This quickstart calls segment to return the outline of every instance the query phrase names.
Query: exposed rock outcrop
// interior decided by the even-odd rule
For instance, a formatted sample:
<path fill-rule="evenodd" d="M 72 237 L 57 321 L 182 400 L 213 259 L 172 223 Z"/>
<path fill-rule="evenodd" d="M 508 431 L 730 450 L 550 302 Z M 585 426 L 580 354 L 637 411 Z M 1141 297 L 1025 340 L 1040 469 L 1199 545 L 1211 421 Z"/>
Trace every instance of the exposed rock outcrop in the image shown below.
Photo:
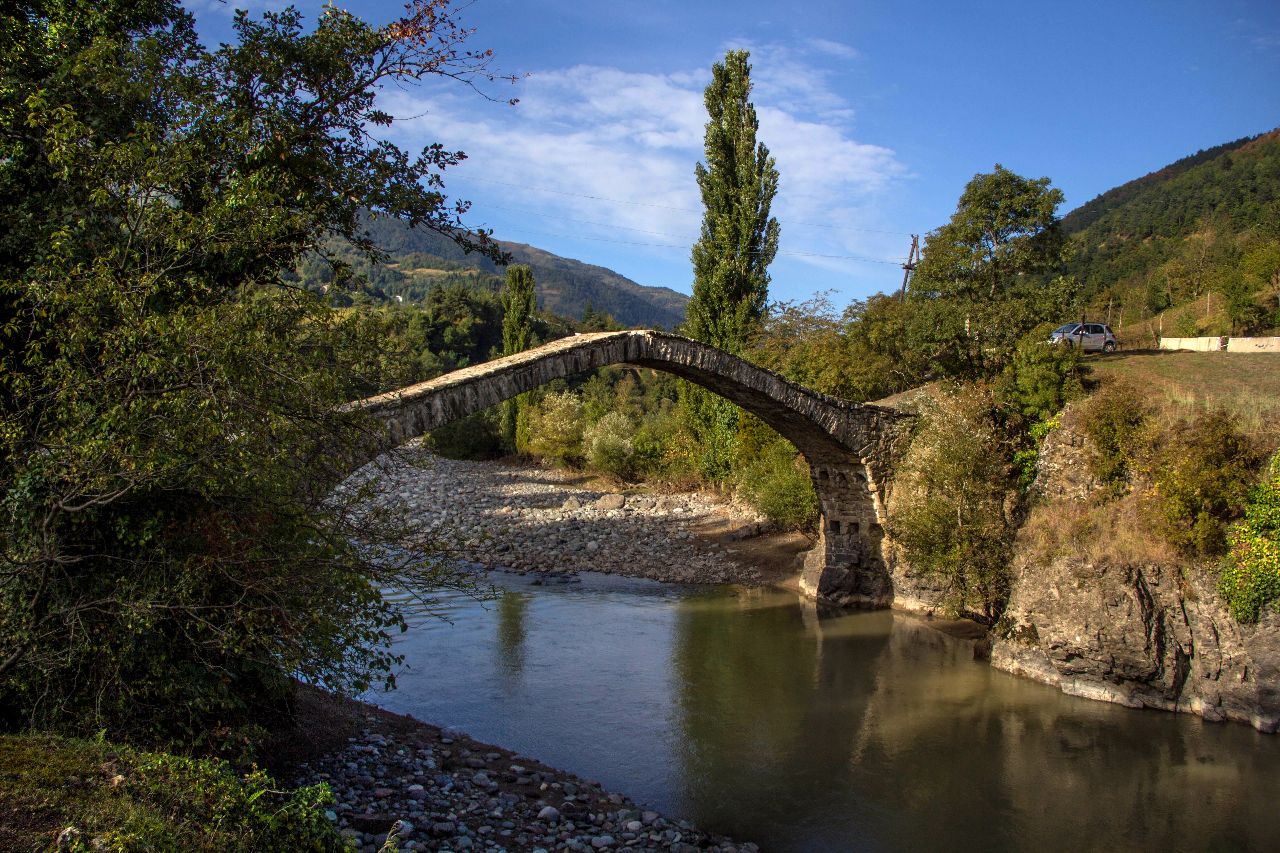
<path fill-rule="evenodd" d="M 1011 599 L 994 642 L 992 662 L 996 667 L 1057 686 L 1069 694 L 1129 705 L 1195 713 L 1209 720 L 1238 719 L 1268 733 L 1280 728 L 1280 615 L 1268 610 L 1256 625 L 1242 625 L 1231 616 L 1216 588 L 1212 567 L 1169 563 L 1117 564 L 1080 555 L 1039 556 L 1023 545 L 1017 554 Z M 1088 473 L 1088 441 L 1068 416 L 1062 429 L 1048 436 L 1042 447 L 1035 490 L 1050 509 L 1095 499 L 1099 486 Z M 1047 523 L 1053 512 L 1033 516 L 1029 524 Z"/>

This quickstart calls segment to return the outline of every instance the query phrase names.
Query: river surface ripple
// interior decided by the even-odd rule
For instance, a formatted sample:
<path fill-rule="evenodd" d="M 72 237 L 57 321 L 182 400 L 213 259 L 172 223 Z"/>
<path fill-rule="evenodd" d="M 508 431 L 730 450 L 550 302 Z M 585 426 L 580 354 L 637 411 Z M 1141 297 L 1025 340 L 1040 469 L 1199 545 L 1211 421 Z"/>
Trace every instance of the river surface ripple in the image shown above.
<path fill-rule="evenodd" d="M 663 585 L 648 581 L 584 574 L 581 583 L 535 585 L 533 576 L 492 575 L 503 595 L 490 603 L 446 595 L 435 609 L 449 619 L 417 617 L 396 648 L 407 657 L 396 692 L 369 697 L 378 704 L 524 753 L 591 779 L 673 816 L 691 819 L 703 829 L 759 842 L 765 850 L 1275 850 L 1280 843 L 1280 740 L 1240 725 L 1209 724 L 1195 716 L 1129 709 L 1072 697 L 973 661 L 972 644 L 943 635 L 914 617 L 888 612 L 820 611 L 791 593 L 765 589 Z"/>

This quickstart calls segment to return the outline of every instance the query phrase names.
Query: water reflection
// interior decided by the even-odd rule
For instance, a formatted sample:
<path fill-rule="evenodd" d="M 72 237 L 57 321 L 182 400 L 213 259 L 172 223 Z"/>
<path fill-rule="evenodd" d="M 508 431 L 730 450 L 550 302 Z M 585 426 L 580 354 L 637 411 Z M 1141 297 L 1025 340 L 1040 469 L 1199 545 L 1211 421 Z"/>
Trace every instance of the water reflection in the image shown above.
<path fill-rule="evenodd" d="M 495 647 L 494 667 L 503 677 L 509 689 L 513 689 L 519 683 L 525 667 L 526 618 L 530 597 L 527 593 L 511 589 L 502 590 L 497 603 L 497 643 Z"/>
<path fill-rule="evenodd" d="M 1076 699 L 999 673 L 973 660 L 972 645 L 946 636 L 912 618 L 883 613 L 823 615 L 792 601 L 732 605 L 721 599 L 722 607 L 696 601 L 679 607 L 675 652 L 681 708 L 683 800 L 694 819 L 777 849 L 934 849 L 980 845 L 985 849 L 1270 849 L 1278 825 L 1277 743 L 1247 729 L 1207 725 L 1195 719 L 1129 711 Z"/>
<path fill-rule="evenodd" d="M 591 576 L 573 587 L 532 587 L 513 577 L 497 604 L 454 601 L 453 622 L 416 625 L 400 644 L 412 668 L 400 677 L 401 691 L 378 698 L 386 705 L 515 748 L 600 781 L 650 804 L 777 850 L 1019 849 L 1270 850 L 1280 826 L 1280 739 L 1183 716 L 1130 710 L 1069 697 L 974 661 L 971 644 L 941 634 L 916 619 L 887 613 L 827 613 L 776 591 L 681 588 Z"/>

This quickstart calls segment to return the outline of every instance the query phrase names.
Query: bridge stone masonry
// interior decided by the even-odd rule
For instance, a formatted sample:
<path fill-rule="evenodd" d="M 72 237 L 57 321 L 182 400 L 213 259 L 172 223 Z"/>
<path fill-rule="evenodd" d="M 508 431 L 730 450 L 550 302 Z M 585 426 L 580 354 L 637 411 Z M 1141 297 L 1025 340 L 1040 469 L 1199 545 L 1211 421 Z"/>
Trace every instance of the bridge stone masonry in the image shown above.
<path fill-rule="evenodd" d="M 822 518 L 816 547 L 806 555 L 801 587 L 806 594 L 821 601 L 845 605 L 881 607 L 891 604 L 893 590 L 887 569 L 884 538 L 886 492 L 895 460 L 907 442 L 910 416 L 887 408 L 853 403 L 815 392 L 712 346 L 673 334 L 643 330 L 574 335 L 510 356 L 455 371 L 429 381 L 348 404 L 345 409 L 365 411 L 386 426 L 379 450 L 389 449 L 432 430 L 553 381 L 614 364 L 631 364 L 670 373 L 709 389 L 759 417 L 792 442 L 807 460 L 820 505 Z"/>

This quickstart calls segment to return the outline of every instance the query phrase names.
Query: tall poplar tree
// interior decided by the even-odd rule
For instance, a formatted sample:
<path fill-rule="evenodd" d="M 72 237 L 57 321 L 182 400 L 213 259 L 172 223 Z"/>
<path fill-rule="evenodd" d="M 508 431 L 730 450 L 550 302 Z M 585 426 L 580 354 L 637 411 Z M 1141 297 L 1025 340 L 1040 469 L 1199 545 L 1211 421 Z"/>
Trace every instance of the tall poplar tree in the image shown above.
<path fill-rule="evenodd" d="M 703 94 L 708 115 L 704 139 L 706 164 L 698 163 L 695 170 L 704 208 L 700 237 L 692 251 L 694 274 L 693 295 L 687 309 L 685 330 L 690 336 L 738 355 L 765 316 L 769 277 L 767 270 L 777 251 L 779 224 L 770 215 L 770 205 L 777 191 L 778 173 L 765 145 L 757 141 L 758 121 L 751 97 L 749 52 L 729 51 L 723 63 L 713 65 L 713 78 Z M 702 469 L 709 477 L 721 478 L 727 471 L 739 414 L 736 407 L 698 387 L 685 387 L 684 400 L 690 426 L 703 447 Z"/>
<path fill-rule="evenodd" d="M 690 336 L 734 353 L 740 352 L 765 312 L 769 279 L 767 269 L 776 254 L 780 226 L 770 215 L 771 203 L 777 191 L 778 173 L 765 145 L 757 141 L 758 121 L 750 96 L 751 88 L 748 51 L 729 51 L 724 62 L 713 65 L 713 79 L 703 95 L 709 118 L 706 125 L 704 143 L 706 165 L 697 164 L 696 173 L 704 209 L 700 237 L 692 251 L 695 281 L 685 324 Z"/>
<path fill-rule="evenodd" d="M 531 270 L 526 264 L 508 267 L 505 288 L 502 295 L 503 321 L 503 355 L 508 356 L 528 349 L 532 342 L 532 325 L 534 313 L 536 309 L 535 280 Z M 524 395 L 504 402 L 502 414 L 502 438 L 507 450 L 519 450 L 517 436 Z"/>

